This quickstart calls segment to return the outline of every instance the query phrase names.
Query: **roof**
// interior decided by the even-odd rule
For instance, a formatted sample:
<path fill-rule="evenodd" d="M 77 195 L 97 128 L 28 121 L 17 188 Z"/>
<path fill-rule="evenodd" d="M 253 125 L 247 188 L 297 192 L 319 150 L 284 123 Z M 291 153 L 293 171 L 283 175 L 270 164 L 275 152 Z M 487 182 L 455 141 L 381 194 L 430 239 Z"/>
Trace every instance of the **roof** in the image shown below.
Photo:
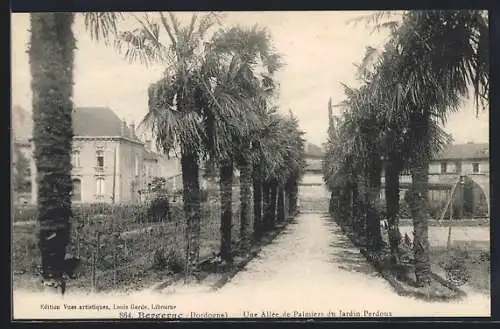
<path fill-rule="evenodd" d="M 79 107 L 74 109 L 73 114 L 73 130 L 75 136 L 122 136 L 122 127 L 123 121 L 119 118 L 117 114 L 107 107 Z M 133 136 L 129 127 L 125 126 L 123 136 L 138 140 L 137 137 Z"/>
<path fill-rule="evenodd" d="M 451 144 L 436 157 L 436 160 L 443 160 L 474 159 L 478 159 L 482 158 L 487 159 L 489 158 L 489 143 L 468 143 L 466 144 Z"/>
<path fill-rule="evenodd" d="M 158 159 L 160 155 L 152 151 L 145 149 L 144 154 L 144 159 L 151 160 L 158 160 Z"/>
<path fill-rule="evenodd" d="M 122 136 L 122 128 L 123 122 L 114 111 L 106 107 L 79 107 L 74 108 L 72 117 L 73 121 L 73 132 L 75 136 Z M 12 127 L 14 138 L 19 141 L 27 141 L 31 139 L 33 122 L 32 114 L 18 106 L 13 106 L 12 111 Z M 132 135 L 131 129 L 125 125 L 123 136 L 139 141 L 137 137 Z"/>

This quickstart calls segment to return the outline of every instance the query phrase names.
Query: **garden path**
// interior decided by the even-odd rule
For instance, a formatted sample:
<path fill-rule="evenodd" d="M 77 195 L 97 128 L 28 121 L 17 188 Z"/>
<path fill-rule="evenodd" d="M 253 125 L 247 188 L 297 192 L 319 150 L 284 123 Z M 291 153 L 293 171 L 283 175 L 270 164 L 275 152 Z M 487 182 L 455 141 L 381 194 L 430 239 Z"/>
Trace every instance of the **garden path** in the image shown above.
<path fill-rule="evenodd" d="M 119 303 L 158 303 L 164 305 L 176 305 L 175 313 L 190 317 L 195 316 L 203 317 L 212 312 L 217 313 L 227 312 L 229 317 L 242 317 L 254 313 L 261 317 L 262 312 L 273 312 L 278 316 L 282 316 L 284 311 L 293 316 L 313 317 L 320 316 L 339 316 L 344 315 L 359 316 L 368 315 L 365 311 L 370 312 L 372 316 L 383 315 L 375 312 L 384 312 L 393 316 L 488 316 L 490 312 L 490 297 L 470 292 L 466 299 L 458 302 L 427 302 L 397 295 L 390 285 L 370 266 L 354 245 L 343 235 L 338 226 L 327 214 L 306 213 L 297 216 L 273 242 L 262 249 L 261 253 L 228 283 L 218 291 L 211 291 L 207 286 L 173 286 L 162 292 L 144 291 L 138 294 L 120 296 Z M 117 303 L 117 295 L 104 295 L 96 296 L 88 295 L 88 302 L 93 304 Z M 38 313 L 43 313 L 44 317 L 74 317 L 76 313 L 60 312 L 48 312 L 37 309 Z M 14 294 L 14 304 L 24 302 L 29 298 L 30 303 L 36 303 L 35 297 L 31 295 L 23 295 L 19 292 Z M 81 304 L 87 297 L 68 294 L 63 302 Z M 95 317 L 117 316 L 117 311 L 103 312 L 95 312 Z M 18 317 L 29 310 L 25 307 L 17 307 Z M 92 317 L 92 313 L 86 312 L 81 316 Z M 47 304 L 47 299 L 40 297 L 40 301 Z"/>

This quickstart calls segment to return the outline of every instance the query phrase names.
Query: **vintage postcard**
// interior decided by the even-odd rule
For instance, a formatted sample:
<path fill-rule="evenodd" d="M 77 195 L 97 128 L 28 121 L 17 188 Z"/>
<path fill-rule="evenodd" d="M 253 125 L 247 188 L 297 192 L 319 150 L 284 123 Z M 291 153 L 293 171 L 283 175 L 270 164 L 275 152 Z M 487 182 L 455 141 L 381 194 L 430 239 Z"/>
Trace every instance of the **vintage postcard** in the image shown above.
<path fill-rule="evenodd" d="M 47 319 L 307 319 L 328 318 L 377 319 L 431 316 L 447 317 L 490 316 L 489 42 L 488 12 L 473 10 L 424 11 L 143 12 L 11 13 L 12 67 L 12 312 L 14 320 Z"/>

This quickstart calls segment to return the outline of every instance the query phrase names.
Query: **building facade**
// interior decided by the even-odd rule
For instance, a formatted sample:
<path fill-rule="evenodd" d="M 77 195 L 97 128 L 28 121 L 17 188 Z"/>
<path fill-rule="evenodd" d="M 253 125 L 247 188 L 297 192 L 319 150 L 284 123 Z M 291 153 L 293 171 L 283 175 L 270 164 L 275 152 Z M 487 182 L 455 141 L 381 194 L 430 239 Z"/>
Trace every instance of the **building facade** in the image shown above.
<path fill-rule="evenodd" d="M 449 199 L 451 191 L 454 185 L 465 179 L 470 180 L 473 186 L 472 196 L 467 196 L 473 200 L 465 200 L 472 203 L 474 209 L 482 201 L 486 202 L 489 215 L 490 199 L 490 183 L 489 148 L 489 144 L 485 143 L 469 143 L 463 144 L 451 144 L 435 157 L 429 164 L 428 178 L 429 186 L 429 199 L 432 201 L 445 201 Z M 405 193 L 412 181 L 409 171 L 405 170 L 400 176 L 400 198 L 404 199 Z M 381 199 L 385 198 L 384 190 L 382 188 L 381 195 Z M 384 175 L 382 175 L 382 187 L 385 183 Z M 460 196 L 454 195 L 455 201 Z"/>
<path fill-rule="evenodd" d="M 73 128 L 74 132 L 72 156 L 72 176 L 73 186 L 72 199 L 74 203 L 91 203 L 95 202 L 116 203 L 136 203 L 142 201 L 141 193 L 148 189 L 148 184 L 154 177 L 164 175 L 164 177 L 175 176 L 180 173 L 180 167 L 176 158 L 168 159 L 152 151 L 150 141 L 142 141 L 135 135 L 135 126 L 122 120 L 109 108 L 89 107 L 87 108 L 76 108 L 73 114 Z M 32 155 L 30 156 L 31 172 L 32 202 L 35 204 L 37 197 L 36 170 Z"/>

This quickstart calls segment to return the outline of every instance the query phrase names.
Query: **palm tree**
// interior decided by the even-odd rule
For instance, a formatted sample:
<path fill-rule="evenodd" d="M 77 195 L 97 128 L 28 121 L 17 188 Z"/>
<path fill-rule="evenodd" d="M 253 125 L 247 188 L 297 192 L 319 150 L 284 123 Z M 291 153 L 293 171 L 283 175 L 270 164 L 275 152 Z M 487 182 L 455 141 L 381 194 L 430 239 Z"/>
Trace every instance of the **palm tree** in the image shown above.
<path fill-rule="evenodd" d="M 31 23 L 31 35 L 29 53 L 32 81 L 31 82 L 34 127 L 33 131 L 35 164 L 37 175 L 37 201 L 39 229 L 39 243 L 42 261 L 42 277 L 45 283 L 54 287 L 60 287 L 63 293 L 66 287 L 63 278 L 66 247 L 69 242 L 71 210 L 71 168 L 72 116 L 73 105 L 72 101 L 73 67 L 75 40 L 72 33 L 73 14 L 63 13 L 31 13 L 30 17 Z"/>
<path fill-rule="evenodd" d="M 488 27 L 485 15 L 479 11 L 423 11 L 406 14 L 396 35 L 396 43 L 401 50 L 400 64 L 397 71 L 403 83 L 403 92 L 400 98 L 404 110 L 409 112 L 410 132 L 411 140 L 416 141 L 416 151 L 410 159 L 410 170 L 412 178 L 411 201 L 411 210 L 414 221 L 415 239 L 414 243 L 417 281 L 421 286 L 430 283 L 429 252 L 427 218 L 428 165 L 432 152 L 432 141 L 429 137 L 433 128 L 433 123 L 439 121 L 444 123 L 449 113 L 458 110 L 461 97 L 468 96 L 468 86 L 472 84 L 476 102 L 488 95 Z"/>
<path fill-rule="evenodd" d="M 251 216 L 252 172 L 254 160 L 252 156 L 253 150 L 253 139 L 254 131 L 258 130 L 260 120 L 259 115 L 264 98 L 272 92 L 270 82 L 274 73 L 278 70 L 281 65 L 278 54 L 272 49 L 271 40 L 266 30 L 255 26 L 249 30 L 239 27 L 233 27 L 214 36 L 214 47 L 219 53 L 229 54 L 240 61 L 241 67 L 234 78 L 239 79 L 246 95 L 246 103 L 251 105 L 246 114 L 247 119 L 243 120 L 251 123 L 244 130 L 240 125 L 235 131 L 236 135 L 232 139 L 235 144 L 233 158 L 240 172 L 240 206 L 241 210 L 240 231 L 241 242 L 239 250 L 243 253 L 249 253 L 252 234 Z M 258 76 L 256 71 L 259 65 L 259 58 L 261 66 L 265 71 Z"/>
<path fill-rule="evenodd" d="M 211 81 L 215 74 L 211 62 L 205 61 L 206 48 L 203 42 L 207 32 L 216 22 L 218 16 L 207 14 L 198 19 L 198 15 L 192 15 L 190 23 L 184 26 L 172 12 L 167 15 L 159 12 L 159 23 L 147 15 L 143 18 L 135 17 L 141 25 L 139 29 L 121 33 L 116 43 L 118 49 L 126 49 L 125 56 L 131 60 L 138 60 L 146 64 L 158 62 L 166 65 L 164 77 L 149 87 L 149 110 L 142 123 L 151 128 L 156 139 L 157 147 L 167 154 L 180 151 L 183 187 L 183 205 L 186 218 L 186 273 L 188 278 L 197 267 L 199 258 L 200 220 L 200 184 L 199 180 L 200 160 L 207 152 L 207 144 L 213 141 L 206 128 L 210 120 L 223 120 L 233 113 L 222 113 L 230 107 L 224 105 L 212 106 L 214 93 Z M 170 45 L 163 43 L 160 38 L 160 25 L 167 34 Z"/>
<path fill-rule="evenodd" d="M 229 263 L 232 259 L 231 251 L 232 203 L 232 188 L 234 162 L 238 162 L 238 145 L 261 123 L 252 103 L 252 99 L 261 92 L 260 86 L 255 83 L 256 78 L 253 71 L 258 53 L 249 54 L 248 49 L 252 47 L 260 49 L 267 47 L 268 40 L 256 29 L 248 30 L 237 27 L 226 30 L 220 30 L 213 36 L 210 46 L 212 59 L 227 63 L 218 65 L 222 70 L 215 82 L 215 90 L 225 90 L 224 94 L 217 91 L 213 100 L 218 104 L 227 102 L 227 95 L 237 95 L 233 102 L 229 104 L 236 113 L 238 120 L 220 122 L 211 121 L 215 128 L 210 130 L 210 136 L 228 135 L 230 138 L 218 138 L 209 147 L 212 157 L 215 161 L 219 160 L 221 192 L 221 257 Z M 248 226 L 244 220 L 241 229 L 244 236 Z M 242 209 L 243 214 L 248 213 L 248 205 L 243 204 Z M 249 244 L 248 238 L 243 244 L 244 246 Z M 260 56 L 267 56 L 265 52 Z"/>
<path fill-rule="evenodd" d="M 73 75 L 75 40 L 72 29 L 75 14 L 69 13 L 30 13 L 31 35 L 29 53 L 32 80 L 31 87 L 33 95 L 33 125 L 34 155 L 38 188 L 37 195 L 38 219 L 40 223 L 39 246 L 41 250 L 42 276 L 45 283 L 51 286 L 60 288 L 64 294 L 65 288 L 63 274 L 66 269 L 65 252 L 69 239 L 71 212 L 71 200 L 70 195 L 72 190 L 70 156 L 73 133 L 71 116 L 73 107 L 71 98 L 73 89 Z M 86 13 L 85 25 L 97 39 L 102 38 L 106 41 L 116 32 L 117 13 Z"/>
<path fill-rule="evenodd" d="M 488 27 L 486 14 L 481 11 L 449 10 L 451 11 L 416 11 L 404 13 L 401 21 L 391 25 L 392 33 L 390 42 L 398 54 L 383 62 L 380 71 L 393 71 L 393 81 L 398 81 L 392 93 L 382 103 L 393 103 L 387 113 L 388 117 L 400 116 L 404 118 L 408 141 L 412 146 L 408 165 L 412 176 L 411 201 L 412 216 L 414 220 L 415 238 L 414 245 L 417 280 L 421 286 L 430 283 L 430 274 L 427 217 L 428 164 L 435 144 L 433 134 L 439 135 L 436 126 L 437 122 L 444 123 L 449 113 L 458 110 L 460 99 L 468 94 L 468 87 L 473 86 L 476 105 L 486 99 L 489 90 L 488 77 Z M 386 88 L 387 84 L 379 83 L 379 88 Z"/>

